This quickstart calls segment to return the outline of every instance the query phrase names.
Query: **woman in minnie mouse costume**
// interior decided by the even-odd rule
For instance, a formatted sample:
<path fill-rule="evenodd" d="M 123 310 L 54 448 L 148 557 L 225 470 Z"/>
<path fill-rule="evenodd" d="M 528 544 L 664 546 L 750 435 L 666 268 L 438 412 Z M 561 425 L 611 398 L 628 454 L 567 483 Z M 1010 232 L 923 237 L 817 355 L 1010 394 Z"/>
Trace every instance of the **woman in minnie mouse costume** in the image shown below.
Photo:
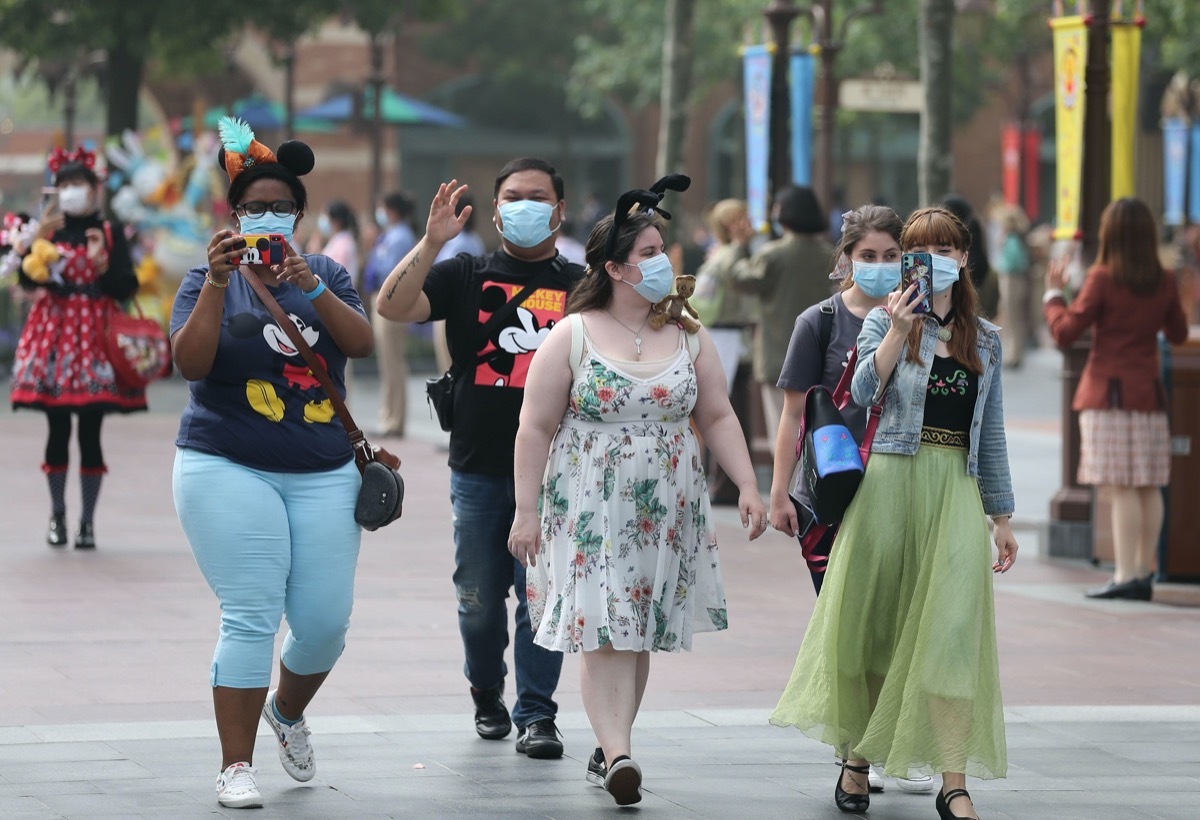
<path fill-rule="evenodd" d="M 11 388 L 12 407 L 39 409 L 46 413 L 50 428 L 42 468 L 49 482 L 52 509 L 46 541 L 54 548 L 67 544 L 65 496 L 72 415 L 78 416 L 82 508 L 74 545 L 78 549 L 94 549 L 93 515 L 106 468 L 101 447 L 101 424 L 105 413 L 146 410 L 145 390 L 120 384 L 105 349 L 104 336 L 110 311 L 134 294 L 138 286 L 122 226 L 102 216 L 101 179 L 95 167 L 95 153 L 81 147 L 69 152 L 57 147 L 47 160 L 57 191 L 57 205 L 48 206 L 22 264 L 18 279 L 23 287 L 37 291 L 16 352 Z"/>

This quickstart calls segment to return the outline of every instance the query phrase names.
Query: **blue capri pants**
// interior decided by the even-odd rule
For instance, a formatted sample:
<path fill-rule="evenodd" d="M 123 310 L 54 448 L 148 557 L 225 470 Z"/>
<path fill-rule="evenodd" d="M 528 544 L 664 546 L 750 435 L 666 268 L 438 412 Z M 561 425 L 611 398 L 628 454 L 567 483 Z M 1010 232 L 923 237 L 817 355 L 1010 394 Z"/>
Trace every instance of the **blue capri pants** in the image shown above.
<path fill-rule="evenodd" d="M 307 675 L 330 671 L 341 654 L 349 624 L 361 532 L 352 515 L 361 479 L 353 460 L 331 471 L 308 473 L 269 472 L 245 467 L 222 457 L 178 447 L 173 469 L 173 492 L 177 514 L 201 572 L 217 596 L 221 609 L 220 633 L 211 668 L 210 685 L 234 688 L 261 688 L 270 686 L 275 638 L 283 615 L 290 626 L 281 651 L 281 663 L 294 674 Z"/>

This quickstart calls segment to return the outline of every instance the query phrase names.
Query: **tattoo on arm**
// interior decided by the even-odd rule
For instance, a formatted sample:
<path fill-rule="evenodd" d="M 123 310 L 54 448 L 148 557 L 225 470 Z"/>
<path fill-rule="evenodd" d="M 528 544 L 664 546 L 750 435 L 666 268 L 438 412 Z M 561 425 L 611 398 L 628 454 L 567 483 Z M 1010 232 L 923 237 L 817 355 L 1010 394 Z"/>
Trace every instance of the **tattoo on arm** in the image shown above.
<path fill-rule="evenodd" d="M 420 260 L 420 254 L 418 251 L 406 267 L 400 271 L 392 285 L 389 289 L 385 297 L 386 299 L 391 300 L 394 293 L 401 281 Z"/>

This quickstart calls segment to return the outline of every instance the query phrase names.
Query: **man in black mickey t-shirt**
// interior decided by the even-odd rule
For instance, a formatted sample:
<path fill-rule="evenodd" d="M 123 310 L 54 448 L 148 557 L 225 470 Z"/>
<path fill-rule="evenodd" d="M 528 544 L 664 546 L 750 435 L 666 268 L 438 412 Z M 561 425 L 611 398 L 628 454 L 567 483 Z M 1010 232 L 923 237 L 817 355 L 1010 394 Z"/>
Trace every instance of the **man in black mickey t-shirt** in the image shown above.
<path fill-rule="evenodd" d="M 524 567 L 507 551 L 507 539 L 515 511 L 513 451 L 529 361 L 551 327 L 562 318 L 568 289 L 583 276 L 581 268 L 556 258 L 555 236 L 565 216 L 564 183 L 552 166 L 540 159 L 527 158 L 510 161 L 496 178 L 493 221 L 502 238 L 500 249 L 489 255 L 474 257 L 463 255 L 431 265 L 444 243 L 458 234 L 472 210 L 469 205 L 456 217 L 454 208 L 467 186 L 441 184 L 431 206 L 425 237 L 386 278 L 375 307 L 385 319 L 403 322 L 445 320 L 450 353 L 460 373 L 455 383 L 449 459 L 456 548 L 454 581 L 458 600 L 459 623 L 466 657 L 465 670 L 475 704 L 476 730 L 485 739 L 503 739 L 518 724 L 517 751 L 536 758 L 559 758 L 564 750 L 554 722 L 558 705 L 553 700 L 563 656 L 535 645 L 527 611 Z M 503 697 L 506 668 L 503 656 L 509 640 L 506 599 L 510 588 L 515 588 L 517 601 L 514 636 L 517 699 L 510 719 Z M 516 306 L 489 323 L 489 318 L 530 285 L 536 285 Z"/>

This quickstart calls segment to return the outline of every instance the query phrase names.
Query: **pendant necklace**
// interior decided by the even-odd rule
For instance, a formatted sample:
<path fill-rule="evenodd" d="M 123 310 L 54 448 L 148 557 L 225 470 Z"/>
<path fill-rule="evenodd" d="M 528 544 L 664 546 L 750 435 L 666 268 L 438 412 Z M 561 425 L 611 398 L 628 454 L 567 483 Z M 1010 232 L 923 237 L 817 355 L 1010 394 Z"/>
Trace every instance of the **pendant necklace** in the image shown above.
<path fill-rule="evenodd" d="M 937 338 L 944 343 L 949 343 L 952 337 L 952 330 L 948 326 L 953 320 L 955 316 L 955 311 L 953 306 L 947 313 L 944 318 L 931 311 L 930 314 L 937 322 L 939 326 L 937 333 Z"/>
<path fill-rule="evenodd" d="M 649 319 L 650 311 L 648 311 L 641 325 L 636 331 L 623 323 L 608 309 L 605 311 L 622 327 L 634 335 L 634 342 L 636 350 L 636 356 L 640 359 L 641 353 L 642 339 L 640 334 L 645 327 Z"/>

